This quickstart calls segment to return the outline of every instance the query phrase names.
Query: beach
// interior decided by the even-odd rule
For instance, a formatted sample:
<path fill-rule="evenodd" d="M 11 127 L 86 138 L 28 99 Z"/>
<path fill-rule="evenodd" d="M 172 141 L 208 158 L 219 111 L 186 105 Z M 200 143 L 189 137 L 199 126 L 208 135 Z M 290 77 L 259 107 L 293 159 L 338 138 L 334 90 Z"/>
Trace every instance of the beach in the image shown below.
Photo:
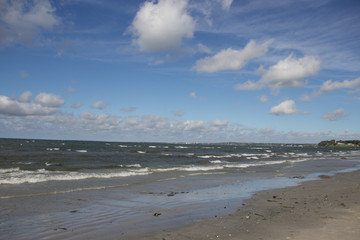
<path fill-rule="evenodd" d="M 313 239 L 308 234 L 315 236 L 336 232 L 330 236 L 357 236 L 359 222 L 356 201 L 360 200 L 359 188 L 360 152 L 358 148 L 319 147 L 315 145 L 218 143 L 214 144 L 104 142 L 1 139 L 0 144 L 0 239 L 100 239 L 104 240 L 123 239 L 287 239 Z"/>
<path fill-rule="evenodd" d="M 334 176 L 323 175 L 320 180 L 305 182 L 298 186 L 294 187 L 262 191 L 254 194 L 252 198 L 245 201 L 237 211 L 226 216 L 222 217 L 213 216 L 211 219 L 201 221 L 179 228 L 167 229 L 160 232 L 149 232 L 139 236 L 120 238 L 119 239 L 239 239 L 310 239 L 327 240 L 334 239 L 352 240 L 359 239 L 360 235 L 360 171 L 348 173 L 340 173 Z"/>

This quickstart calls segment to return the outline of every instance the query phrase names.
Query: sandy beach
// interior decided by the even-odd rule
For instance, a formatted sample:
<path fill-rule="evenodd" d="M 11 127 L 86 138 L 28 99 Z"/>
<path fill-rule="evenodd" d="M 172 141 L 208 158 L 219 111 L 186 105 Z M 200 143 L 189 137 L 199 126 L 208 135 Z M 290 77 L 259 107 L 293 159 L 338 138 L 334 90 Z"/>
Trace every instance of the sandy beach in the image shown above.
<path fill-rule="evenodd" d="M 298 239 L 324 239 L 328 240 L 333 239 L 352 240 L 359 239 L 360 235 L 360 171 L 338 174 L 332 177 L 325 175 L 321 177 L 321 180 L 305 182 L 299 186 L 281 189 L 264 191 L 256 193 L 251 199 L 246 200 L 236 212 L 223 217 L 214 216 L 213 218 L 197 222 L 183 227 L 171 229 L 165 229 L 160 232 L 155 232 L 137 233 L 136 235 L 120 237 L 118 239 L 218 239 Z"/>

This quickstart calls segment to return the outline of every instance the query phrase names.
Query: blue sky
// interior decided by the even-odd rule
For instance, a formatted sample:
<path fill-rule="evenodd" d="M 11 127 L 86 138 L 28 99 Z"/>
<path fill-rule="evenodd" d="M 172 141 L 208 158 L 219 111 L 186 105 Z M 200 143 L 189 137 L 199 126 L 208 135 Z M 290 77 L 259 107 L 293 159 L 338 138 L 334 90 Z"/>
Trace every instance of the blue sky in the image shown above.
<path fill-rule="evenodd" d="M 131 1 L 68 0 L 58 1 L 43 0 L 19 1 L 0 0 L 0 137 L 123 141 L 222 142 L 229 141 L 254 142 L 313 143 L 327 139 L 360 139 L 360 2 L 355 0 L 301 0 L 297 1 L 283 0 L 270 1 L 262 0 L 187 0 Z"/>

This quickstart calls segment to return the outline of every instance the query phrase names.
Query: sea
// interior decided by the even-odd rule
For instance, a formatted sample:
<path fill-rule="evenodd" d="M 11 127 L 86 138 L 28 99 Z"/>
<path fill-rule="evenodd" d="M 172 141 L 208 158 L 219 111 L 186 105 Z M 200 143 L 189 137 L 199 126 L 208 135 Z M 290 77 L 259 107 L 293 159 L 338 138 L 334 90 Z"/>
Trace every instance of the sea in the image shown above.
<path fill-rule="evenodd" d="M 103 231 L 114 233 L 106 236 L 110 239 L 136 231 L 149 229 L 171 227 L 210 217 L 226 215 L 240 206 L 242 201 L 250 197 L 257 191 L 298 185 L 303 181 L 319 179 L 322 174 L 332 175 L 341 172 L 360 170 L 360 148 L 320 147 L 314 144 L 208 143 L 175 143 L 119 142 L 20 139 L 0 139 L 0 239 L 69 239 L 98 238 L 105 239 Z"/>

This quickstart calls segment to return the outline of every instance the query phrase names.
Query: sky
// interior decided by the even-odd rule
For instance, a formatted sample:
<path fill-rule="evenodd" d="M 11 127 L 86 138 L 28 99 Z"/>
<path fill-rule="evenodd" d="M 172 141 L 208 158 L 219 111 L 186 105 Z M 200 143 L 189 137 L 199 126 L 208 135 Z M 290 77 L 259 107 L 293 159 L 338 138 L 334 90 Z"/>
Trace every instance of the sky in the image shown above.
<path fill-rule="evenodd" d="M 0 137 L 116 141 L 195 142 L 245 142 L 312 143 L 332 139 L 343 140 L 360 138 L 360 1 L 356 0 L 184 0 L 133 1 L 117 0 L 0 0 Z"/>

